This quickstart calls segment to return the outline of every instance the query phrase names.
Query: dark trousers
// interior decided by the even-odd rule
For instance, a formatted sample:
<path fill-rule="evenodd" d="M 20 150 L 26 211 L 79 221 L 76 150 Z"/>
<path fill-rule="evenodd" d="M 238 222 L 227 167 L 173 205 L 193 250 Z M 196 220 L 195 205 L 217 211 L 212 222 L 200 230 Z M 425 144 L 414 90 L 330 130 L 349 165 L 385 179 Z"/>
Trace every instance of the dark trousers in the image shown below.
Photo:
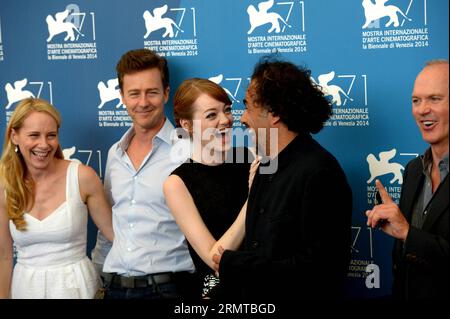
<path fill-rule="evenodd" d="M 182 272 L 178 273 L 173 273 L 171 282 L 165 283 L 156 283 L 143 287 L 128 288 L 122 287 L 113 283 L 104 282 L 105 293 L 104 298 L 107 299 L 136 299 L 159 300 L 168 299 L 166 300 L 177 299 L 191 299 L 194 295 L 194 275 L 186 272 Z"/>

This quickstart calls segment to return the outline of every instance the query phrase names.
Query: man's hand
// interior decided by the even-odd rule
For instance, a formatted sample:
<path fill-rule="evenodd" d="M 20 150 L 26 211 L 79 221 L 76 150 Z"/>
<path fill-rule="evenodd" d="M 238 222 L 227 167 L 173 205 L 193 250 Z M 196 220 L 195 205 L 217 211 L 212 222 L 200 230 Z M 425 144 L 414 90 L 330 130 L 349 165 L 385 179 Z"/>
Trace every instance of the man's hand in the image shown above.
<path fill-rule="evenodd" d="M 366 211 L 367 221 L 367 225 L 373 228 L 377 227 L 379 225 L 384 232 L 393 237 L 400 240 L 405 241 L 409 230 L 409 225 L 399 208 L 391 198 L 382 184 L 379 180 L 376 180 L 376 184 L 382 200 L 382 204 L 374 206 L 374 209 Z M 382 222 L 383 219 L 386 222 Z"/>

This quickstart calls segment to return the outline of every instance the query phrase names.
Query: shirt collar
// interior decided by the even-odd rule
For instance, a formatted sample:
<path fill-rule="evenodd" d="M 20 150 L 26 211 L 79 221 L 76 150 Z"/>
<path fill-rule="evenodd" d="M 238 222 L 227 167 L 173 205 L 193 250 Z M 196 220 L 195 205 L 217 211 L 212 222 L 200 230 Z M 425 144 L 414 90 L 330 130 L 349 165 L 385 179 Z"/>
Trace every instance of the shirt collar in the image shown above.
<path fill-rule="evenodd" d="M 174 130 L 174 127 L 170 121 L 166 118 L 163 126 L 155 136 L 153 140 L 157 139 L 169 145 L 173 144 L 171 137 Z M 133 126 L 126 131 L 126 132 L 119 141 L 117 148 L 123 153 L 125 153 L 130 143 L 132 138 L 135 134 L 135 131 Z"/>
<path fill-rule="evenodd" d="M 431 169 L 433 161 L 432 155 L 431 148 L 428 148 L 426 151 L 421 157 L 423 168 L 423 173 L 427 176 L 431 175 L 430 174 Z M 439 170 L 441 173 L 444 172 L 448 174 L 449 170 L 449 153 L 448 153 L 444 155 L 444 157 L 440 160 L 439 165 Z"/>
<path fill-rule="evenodd" d="M 439 164 L 440 170 L 442 170 L 446 172 L 447 174 L 449 171 L 449 153 L 447 153 L 440 162 Z"/>
<path fill-rule="evenodd" d="M 171 123 L 169 119 L 165 118 L 165 122 L 163 126 L 160 130 L 156 135 L 155 137 L 160 139 L 164 142 L 169 145 L 172 145 L 173 143 L 172 136 L 174 133 L 174 127 L 172 123 Z"/>
<path fill-rule="evenodd" d="M 432 159 L 432 155 L 431 148 L 428 148 L 423 155 L 420 156 L 421 158 L 423 168 L 423 172 L 427 177 L 430 173 L 430 172 L 433 160 Z"/>
<path fill-rule="evenodd" d="M 314 141 L 310 134 L 306 133 L 300 133 L 276 156 L 274 159 L 261 162 L 260 166 L 268 166 L 274 164 L 270 162 L 277 162 L 278 168 L 282 168 L 290 163 L 293 155 L 306 145 L 310 145 L 311 142 Z"/>

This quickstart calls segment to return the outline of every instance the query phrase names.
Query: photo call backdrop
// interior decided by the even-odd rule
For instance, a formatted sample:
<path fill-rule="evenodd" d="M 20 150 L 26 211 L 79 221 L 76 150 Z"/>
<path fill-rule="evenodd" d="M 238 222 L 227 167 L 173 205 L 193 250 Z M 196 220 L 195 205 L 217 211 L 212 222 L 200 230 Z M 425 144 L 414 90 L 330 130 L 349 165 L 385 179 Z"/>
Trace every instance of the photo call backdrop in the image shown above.
<path fill-rule="evenodd" d="M 389 294 L 392 280 L 391 263 L 392 239 L 378 230 L 372 230 L 366 226 L 365 211 L 373 206 L 375 178 L 379 178 L 393 198 L 398 202 L 402 185 L 402 173 L 407 162 L 425 151 L 427 145 L 422 139 L 411 114 L 411 92 L 415 77 L 427 59 L 448 58 L 449 40 L 449 0 L 264 0 L 165 0 L 1 0 L 0 8 L 0 137 L 3 141 L 6 125 L 18 101 L 29 96 L 46 98 L 60 110 L 63 120 L 59 138 L 65 157 L 92 166 L 103 178 L 108 148 L 132 125 L 125 108 L 121 103 L 115 66 L 122 54 L 129 50 L 146 47 L 168 58 L 170 71 L 171 97 L 165 111 L 172 122 L 172 97 L 182 80 L 193 77 L 208 78 L 218 83 L 226 90 L 233 102 L 234 128 L 241 130 L 240 118 L 244 109 L 243 100 L 254 65 L 264 55 L 276 53 L 283 58 L 312 69 L 311 78 L 320 85 L 333 104 L 333 115 L 324 128 L 315 138 L 334 154 L 343 167 L 353 191 L 352 243 L 350 248 L 352 256 L 347 275 L 346 292 L 350 298 L 376 298 Z M 95 244 L 96 227 L 89 223 L 88 253 Z M 319 224 L 311 226 L 322 232 Z M 333 260 L 329 259 L 329 267 L 333 268 Z"/>

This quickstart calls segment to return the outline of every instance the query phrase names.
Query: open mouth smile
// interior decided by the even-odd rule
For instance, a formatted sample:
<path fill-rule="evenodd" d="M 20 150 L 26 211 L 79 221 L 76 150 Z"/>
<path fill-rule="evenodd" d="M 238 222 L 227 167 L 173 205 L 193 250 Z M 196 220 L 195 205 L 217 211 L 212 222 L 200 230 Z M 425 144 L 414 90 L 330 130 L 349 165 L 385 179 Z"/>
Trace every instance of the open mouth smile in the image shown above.
<path fill-rule="evenodd" d="M 30 152 L 35 156 L 36 156 L 41 159 L 46 158 L 49 154 L 51 152 L 47 151 L 37 151 L 35 150 Z"/>

